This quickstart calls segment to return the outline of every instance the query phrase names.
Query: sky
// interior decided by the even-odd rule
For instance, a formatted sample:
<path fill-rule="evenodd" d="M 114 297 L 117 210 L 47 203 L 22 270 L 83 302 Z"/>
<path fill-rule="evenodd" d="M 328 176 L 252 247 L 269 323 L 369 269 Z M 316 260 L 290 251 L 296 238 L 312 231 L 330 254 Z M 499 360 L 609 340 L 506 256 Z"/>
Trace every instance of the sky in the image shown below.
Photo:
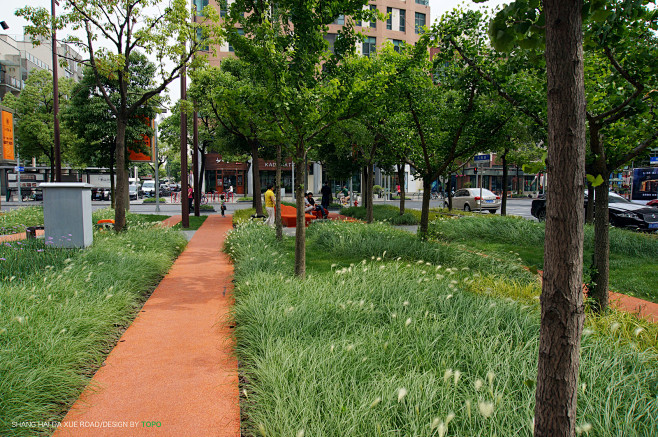
<path fill-rule="evenodd" d="M 0 15 L 0 21 L 4 21 L 9 25 L 9 29 L 5 31 L 0 30 L 0 34 L 8 34 L 14 37 L 22 37 L 23 32 L 23 28 L 27 23 L 23 18 L 17 17 L 13 14 L 16 10 L 26 5 L 37 7 L 43 7 L 50 10 L 51 0 L 3 0 L 3 5 L 6 5 Z M 475 9 L 479 8 L 481 4 L 476 4 L 469 0 L 429 0 L 431 13 L 431 23 L 440 18 L 446 12 L 460 5 L 469 9 Z M 179 81 L 175 80 L 169 87 L 169 94 L 172 103 L 176 102 L 180 96 L 180 88 Z M 510 0 L 490 0 L 483 5 L 491 6 L 498 6 Z M 62 32 L 62 34 L 58 34 L 59 38 L 66 32 Z"/>

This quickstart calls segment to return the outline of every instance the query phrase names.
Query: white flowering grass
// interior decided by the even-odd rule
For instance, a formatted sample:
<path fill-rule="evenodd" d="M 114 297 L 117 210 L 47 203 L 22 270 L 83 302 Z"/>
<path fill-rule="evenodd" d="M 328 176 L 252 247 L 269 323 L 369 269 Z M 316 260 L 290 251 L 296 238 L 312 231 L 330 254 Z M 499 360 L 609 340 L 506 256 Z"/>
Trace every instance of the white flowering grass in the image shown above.
<path fill-rule="evenodd" d="M 413 260 L 414 244 L 399 261 L 399 247 L 374 244 L 381 250 L 365 253 L 349 247 L 347 234 L 327 236 L 349 252 L 344 256 L 317 240 L 324 232 L 309 238 L 309 265 L 316 266 L 309 281 L 290 280 L 292 264 L 279 271 L 267 264 L 274 243 L 279 251 L 293 246 L 287 241 L 280 243 L 270 240 L 270 230 L 250 227 L 237 229 L 231 237 L 231 248 L 237 252 L 236 277 L 235 333 L 243 380 L 250 396 L 244 407 L 243 428 L 246 435 L 258 435 L 261 428 L 269 435 L 294 435 L 300 429 L 313 436 L 361 436 L 392 435 L 434 436 L 439 434 L 479 436 L 530 435 L 533 414 L 539 317 L 537 307 L 466 291 L 461 285 L 464 278 L 473 278 L 475 265 L 464 271 L 456 259 L 440 260 L 454 274 L 439 280 L 425 262 L 437 263 L 427 248 L 418 250 L 419 256 Z M 590 434 L 609 436 L 648 436 L 658 428 L 656 385 L 658 378 L 658 355 L 615 340 L 599 328 L 583 339 L 580 382 L 588 388 L 579 395 L 578 421 L 592 425 Z M 363 258 L 386 269 L 349 269 L 350 263 L 361 265 Z M 390 230 L 382 225 L 378 235 L 369 226 L 366 233 L 386 242 Z M 381 254 L 385 250 L 392 261 L 371 261 L 370 256 Z M 315 263 L 312 256 L 328 256 L 322 263 Z"/>
<path fill-rule="evenodd" d="M 65 250 L 51 249 L 31 254 L 35 262 L 43 264 L 37 257 L 45 254 L 51 257 L 49 265 L 13 280 L 0 281 L 0 435 L 25 436 L 48 434 L 53 431 L 30 428 L 11 428 L 11 422 L 60 420 L 67 409 L 76 399 L 117 339 L 121 328 L 128 325 L 146 297 L 154 288 L 186 244 L 186 240 L 179 232 L 133 223 L 130 229 L 120 234 L 109 232 L 96 232 L 92 246 L 84 250 Z M 0 262 L 0 277 L 6 277 L 2 266 Z"/>

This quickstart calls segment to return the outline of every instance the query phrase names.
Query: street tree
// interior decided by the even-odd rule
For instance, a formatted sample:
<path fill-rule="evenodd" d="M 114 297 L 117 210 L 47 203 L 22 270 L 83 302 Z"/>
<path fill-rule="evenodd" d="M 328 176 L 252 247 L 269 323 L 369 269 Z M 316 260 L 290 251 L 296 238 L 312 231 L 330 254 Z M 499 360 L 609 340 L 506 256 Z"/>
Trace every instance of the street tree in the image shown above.
<path fill-rule="evenodd" d="M 16 136 L 17 150 L 24 159 L 35 158 L 39 161 L 46 160 L 50 168 L 50 180 L 54 180 L 55 172 L 53 86 L 52 74 L 45 70 L 32 71 L 25 82 L 25 85 L 18 97 L 10 93 L 6 94 L 2 103 L 16 111 L 17 123 Z M 69 129 L 63 128 L 60 134 L 62 155 L 67 156 L 74 147 L 78 140 L 74 132 Z M 69 98 L 74 81 L 62 77 L 59 81 L 59 95 L 61 108 L 67 108 L 69 104 Z"/>
<path fill-rule="evenodd" d="M 191 11 L 187 0 L 173 0 L 162 10 L 159 0 L 65 0 L 58 18 L 52 23 L 50 12 L 43 8 L 28 6 L 18 9 L 16 14 L 28 20 L 31 24 L 25 28 L 26 34 L 35 38 L 35 42 L 50 35 L 51 28 L 61 29 L 67 25 L 74 31 L 81 31 L 85 37 L 68 36 L 68 42 L 76 45 L 89 56 L 84 63 L 92 69 L 96 78 L 96 84 L 109 109 L 116 116 L 115 159 L 117 166 L 117 179 L 115 211 L 115 228 L 118 232 L 124 229 L 126 222 L 126 206 L 128 202 L 128 171 L 126 167 L 126 133 L 129 122 L 148 101 L 158 95 L 179 76 L 182 68 L 189 63 L 203 62 L 203 58 L 193 58 L 196 52 L 214 41 L 214 27 L 207 25 L 217 19 L 217 14 L 210 5 L 204 9 L 204 23 L 195 22 L 197 10 Z M 140 51 L 157 60 L 158 70 L 153 88 L 135 95 L 130 95 L 128 87 L 134 73 L 131 56 L 134 51 Z M 115 80 L 119 87 L 118 104 L 112 101 L 110 90 L 104 83 L 103 78 Z"/>

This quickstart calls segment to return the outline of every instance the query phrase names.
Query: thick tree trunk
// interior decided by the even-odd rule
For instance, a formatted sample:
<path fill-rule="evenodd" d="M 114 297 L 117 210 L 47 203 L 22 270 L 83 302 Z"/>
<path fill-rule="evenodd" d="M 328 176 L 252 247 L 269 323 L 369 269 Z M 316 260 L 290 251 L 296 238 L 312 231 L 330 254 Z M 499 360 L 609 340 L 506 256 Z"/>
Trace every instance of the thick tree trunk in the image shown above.
<path fill-rule="evenodd" d="M 294 271 L 295 275 L 302 279 L 305 278 L 305 223 L 304 200 L 304 194 L 305 188 L 303 179 L 300 177 L 296 179 L 294 188 L 296 197 L 296 224 L 295 247 L 295 267 Z M 295 168 L 295 174 L 300 176 L 304 174 L 304 165 L 305 155 L 296 155 L 294 164 Z"/>
<path fill-rule="evenodd" d="M 516 164 L 516 168 L 517 184 L 517 194 L 521 195 L 523 191 L 523 184 L 521 180 L 520 179 L 520 175 L 519 168 L 518 164 Z"/>
<path fill-rule="evenodd" d="M 368 205 L 368 204 L 372 202 L 372 198 L 370 194 L 368 193 L 367 189 L 367 185 L 368 175 L 369 171 L 368 166 L 364 166 L 363 171 L 363 182 L 365 189 L 364 187 L 363 194 L 363 205 L 366 209 L 367 211 Z"/>
<path fill-rule="evenodd" d="M 507 185 L 509 175 L 509 171 L 507 163 L 507 153 L 510 151 L 507 149 L 505 149 L 503 154 L 501 158 L 502 158 L 502 169 L 503 171 L 502 180 L 503 187 L 501 203 L 501 215 L 506 217 L 506 211 L 508 188 L 508 183 Z"/>
<path fill-rule="evenodd" d="M 576 0 L 545 0 L 543 4 L 546 17 L 546 47 L 548 130 L 548 149 L 547 168 L 552 182 L 548 185 L 543 284 L 541 298 L 541 313 L 534 435 L 538 437 L 571 437 L 575 435 L 580 342 L 584 318 L 582 284 L 584 217 L 585 108 L 581 8 L 583 2 Z"/>
<path fill-rule="evenodd" d="M 595 190 L 593 186 L 588 181 L 587 185 L 587 189 L 588 195 L 587 193 L 588 200 L 586 209 L 585 214 L 585 222 L 588 224 L 592 224 L 594 221 L 594 208 Z"/>
<path fill-rule="evenodd" d="M 403 215 L 405 211 L 405 199 L 406 195 L 405 186 L 405 163 L 401 164 L 397 164 L 398 174 L 398 181 L 400 188 L 400 215 Z"/>
<path fill-rule="evenodd" d="M 282 154 L 282 148 L 281 144 L 278 144 L 277 147 L 276 166 L 275 179 L 275 190 L 277 191 L 275 194 L 276 203 L 275 208 L 275 221 L 276 237 L 280 242 L 283 238 L 281 215 L 281 187 L 282 189 L 281 180 Z"/>
<path fill-rule="evenodd" d="M 423 241 L 427 239 L 428 226 L 429 220 L 429 211 L 431 192 L 431 184 L 434 178 L 429 175 L 424 175 L 427 177 L 423 177 L 423 194 L 421 216 L 420 227 L 419 225 L 418 234 Z"/>
<path fill-rule="evenodd" d="M 116 192 L 115 179 L 114 174 L 115 176 L 115 166 L 114 153 L 111 153 L 110 160 L 110 169 L 109 167 L 110 175 L 110 183 L 111 187 L 110 188 L 111 208 L 114 209 L 116 204 L 115 193 Z"/>
<path fill-rule="evenodd" d="M 116 173 L 117 177 L 116 186 L 115 217 L 115 231 L 119 232 L 125 229 L 126 221 L 126 206 L 129 202 L 128 185 L 128 171 L 126 167 L 125 143 L 127 123 L 119 118 L 117 120 L 117 131 L 115 148 L 116 164 Z"/>
<path fill-rule="evenodd" d="M 252 172 L 253 177 L 252 184 L 252 205 L 255 210 L 257 215 L 263 215 L 263 210 L 260 177 L 259 160 L 258 141 L 251 141 Z M 277 188 L 280 192 L 279 186 L 280 180 L 277 183 Z M 280 197 L 279 193 L 276 197 Z"/>
<path fill-rule="evenodd" d="M 595 305 L 595 310 L 601 312 L 607 308 L 608 304 L 609 268 L 609 229 L 608 196 L 609 178 L 606 163 L 605 150 L 601 150 L 601 154 L 598 154 L 593 168 L 595 178 L 599 173 L 603 178 L 604 182 L 595 188 L 594 206 L 595 210 L 594 215 L 594 243 L 592 280 L 593 284 L 588 294 L 594 299 Z M 591 200 L 587 203 L 592 203 Z"/>

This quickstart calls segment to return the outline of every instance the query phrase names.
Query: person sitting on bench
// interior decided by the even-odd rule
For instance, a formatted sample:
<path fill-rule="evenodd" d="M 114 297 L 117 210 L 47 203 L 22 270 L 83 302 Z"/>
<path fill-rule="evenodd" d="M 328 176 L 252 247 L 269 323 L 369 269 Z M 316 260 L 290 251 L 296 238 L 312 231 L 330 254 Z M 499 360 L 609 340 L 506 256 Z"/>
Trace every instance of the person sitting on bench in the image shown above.
<path fill-rule="evenodd" d="M 326 210 L 320 205 L 316 203 L 311 192 L 307 192 L 304 200 L 305 202 L 305 213 L 312 213 L 313 210 L 319 212 L 320 216 L 325 219 L 328 217 L 328 211 Z"/>

